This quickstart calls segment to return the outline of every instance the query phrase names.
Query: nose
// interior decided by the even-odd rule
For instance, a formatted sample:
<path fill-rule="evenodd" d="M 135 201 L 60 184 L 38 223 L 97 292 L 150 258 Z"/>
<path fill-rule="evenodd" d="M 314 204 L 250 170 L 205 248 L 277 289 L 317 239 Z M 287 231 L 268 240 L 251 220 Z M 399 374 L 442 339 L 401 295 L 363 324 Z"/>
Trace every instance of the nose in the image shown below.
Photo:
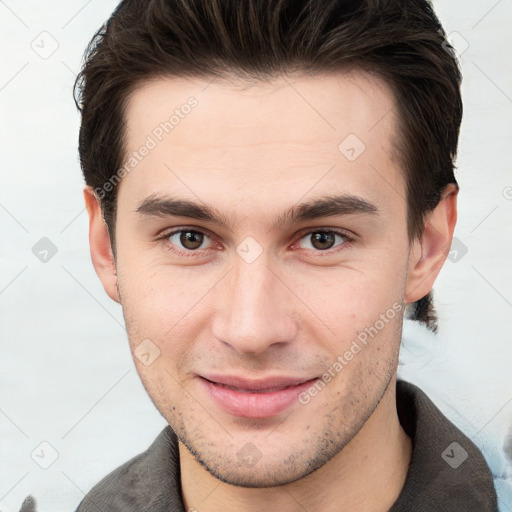
<path fill-rule="evenodd" d="M 287 287 L 284 279 L 278 275 L 278 272 L 270 267 L 268 259 L 263 253 L 256 261 L 248 263 L 236 255 L 234 266 L 224 281 L 224 285 L 217 290 L 216 302 L 217 308 L 212 328 L 214 338 L 228 345 L 241 354 L 261 354 L 274 345 L 283 345 L 290 342 L 296 337 L 297 325 L 293 309 L 296 305 L 293 300 L 293 294 Z"/>

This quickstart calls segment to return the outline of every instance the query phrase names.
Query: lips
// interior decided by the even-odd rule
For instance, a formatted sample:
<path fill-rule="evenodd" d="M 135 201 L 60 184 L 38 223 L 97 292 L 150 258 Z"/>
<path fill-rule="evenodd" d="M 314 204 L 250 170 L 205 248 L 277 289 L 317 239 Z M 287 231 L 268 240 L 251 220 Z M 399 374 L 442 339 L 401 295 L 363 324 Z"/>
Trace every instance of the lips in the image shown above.
<path fill-rule="evenodd" d="M 284 376 L 270 377 L 264 379 L 250 380 L 234 376 L 217 375 L 199 376 L 200 384 L 214 404 L 230 415 L 249 418 L 264 418 L 276 416 L 282 413 L 298 402 L 298 396 L 313 383 L 316 378 L 312 379 L 297 378 Z"/>
<path fill-rule="evenodd" d="M 218 383 L 214 383 L 221 387 L 228 389 L 245 393 L 266 393 L 283 390 L 294 386 L 292 385 L 286 386 L 282 386 L 260 389 L 253 388 L 249 386 L 249 387 L 245 388 L 241 388 Z"/>
<path fill-rule="evenodd" d="M 224 387 L 244 392 L 266 392 L 279 390 L 281 389 L 298 385 L 310 379 L 279 376 L 268 377 L 263 379 L 253 379 L 253 380 L 235 376 L 217 375 L 203 375 L 202 377 L 214 383 Z"/>

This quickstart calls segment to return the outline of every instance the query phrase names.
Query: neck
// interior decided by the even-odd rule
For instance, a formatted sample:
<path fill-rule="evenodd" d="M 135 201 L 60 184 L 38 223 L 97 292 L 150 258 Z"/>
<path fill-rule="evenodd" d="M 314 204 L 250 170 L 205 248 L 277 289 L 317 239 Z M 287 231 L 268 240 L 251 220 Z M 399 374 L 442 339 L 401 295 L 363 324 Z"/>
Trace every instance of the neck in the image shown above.
<path fill-rule="evenodd" d="M 233 486 L 219 481 L 204 469 L 183 445 L 179 443 L 182 490 L 185 510 L 199 510 L 203 512 L 233 512 L 241 510 L 252 512 L 267 510 L 280 510 L 284 512 L 325 512 L 363 510 L 367 512 L 387 512 L 398 497 L 405 481 L 412 451 L 412 442 L 400 425 L 396 409 L 396 378 L 393 378 L 380 402 L 368 420 L 358 433 L 339 453 L 323 466 L 303 479 L 283 486 L 268 488 L 246 488 Z"/>

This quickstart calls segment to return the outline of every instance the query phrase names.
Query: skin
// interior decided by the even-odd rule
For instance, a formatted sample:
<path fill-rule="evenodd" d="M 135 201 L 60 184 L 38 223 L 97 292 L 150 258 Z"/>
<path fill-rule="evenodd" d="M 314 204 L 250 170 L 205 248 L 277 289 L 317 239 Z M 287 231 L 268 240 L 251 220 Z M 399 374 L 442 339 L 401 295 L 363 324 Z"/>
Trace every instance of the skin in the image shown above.
<path fill-rule="evenodd" d="M 419 239 L 409 242 L 407 234 L 405 183 L 393 143 L 398 130 L 393 97 L 385 83 L 360 71 L 343 74 L 283 77 L 245 87 L 230 79 L 196 80 L 161 78 L 144 84 L 133 93 L 127 105 L 127 154 L 140 147 L 155 127 L 192 95 L 199 103 L 118 185 L 115 260 L 98 201 L 89 187 L 84 193 L 90 220 L 90 244 L 93 263 L 108 295 L 122 305 L 132 352 L 147 338 L 160 350 L 160 355 L 149 367 L 133 358 L 149 397 L 180 438 L 182 494 L 185 505 L 203 512 L 239 510 L 327 511 L 342 510 L 388 511 L 404 485 L 411 454 L 411 441 L 402 429 L 397 416 L 395 386 L 404 309 L 385 325 L 308 404 L 297 402 L 277 416 L 259 419 L 239 418 L 220 409 L 204 390 L 197 375 L 211 372 L 255 378 L 279 375 L 307 378 L 319 377 L 348 349 L 361 331 L 370 327 L 395 304 L 401 307 L 428 294 L 444 262 L 456 221 L 456 187 L 447 187 L 437 208 L 429 216 Z M 293 205 L 335 194 L 350 194 L 375 205 L 377 213 L 352 213 L 275 226 L 275 220 Z M 217 208 L 232 225 L 227 226 L 184 217 L 142 214 L 136 211 L 145 199 L 156 196 L 186 199 Z M 355 161 L 350 161 L 337 148 L 348 134 L 355 134 L 367 147 Z M 250 235 L 264 251 L 250 264 L 238 255 L 237 247 Z M 312 235 L 330 228 L 345 231 L 353 240 L 336 235 L 326 249 L 315 244 Z M 204 232 L 199 249 L 176 236 L 162 237 L 179 228 Z M 250 442 L 261 456 L 255 465 L 249 467 L 236 454 Z"/>

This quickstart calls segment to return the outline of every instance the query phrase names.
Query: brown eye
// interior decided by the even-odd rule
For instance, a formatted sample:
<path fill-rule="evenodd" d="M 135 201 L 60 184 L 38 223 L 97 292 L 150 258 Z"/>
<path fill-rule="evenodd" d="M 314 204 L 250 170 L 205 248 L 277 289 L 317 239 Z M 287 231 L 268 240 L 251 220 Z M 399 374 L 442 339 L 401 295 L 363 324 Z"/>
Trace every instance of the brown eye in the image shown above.
<path fill-rule="evenodd" d="M 208 234 L 202 231 L 188 228 L 181 228 L 165 234 L 158 239 L 163 242 L 166 248 L 180 257 L 203 257 L 208 250 L 219 248 Z"/>
<path fill-rule="evenodd" d="M 179 240 L 181 244 L 185 249 L 192 250 L 198 249 L 203 244 L 204 238 L 204 234 L 194 231 L 181 231 L 180 233 Z"/>
<path fill-rule="evenodd" d="M 301 238 L 299 244 L 300 248 L 312 250 L 318 252 L 327 251 L 332 252 L 340 249 L 348 242 L 352 241 L 351 237 L 340 231 L 332 229 L 328 229 L 322 230 L 311 231 Z M 333 249 L 333 251 L 328 250 Z"/>
<path fill-rule="evenodd" d="M 334 245 L 335 241 L 335 234 L 328 232 L 316 232 L 311 235 L 311 242 L 313 246 L 317 249 L 322 250 L 330 249 Z"/>

